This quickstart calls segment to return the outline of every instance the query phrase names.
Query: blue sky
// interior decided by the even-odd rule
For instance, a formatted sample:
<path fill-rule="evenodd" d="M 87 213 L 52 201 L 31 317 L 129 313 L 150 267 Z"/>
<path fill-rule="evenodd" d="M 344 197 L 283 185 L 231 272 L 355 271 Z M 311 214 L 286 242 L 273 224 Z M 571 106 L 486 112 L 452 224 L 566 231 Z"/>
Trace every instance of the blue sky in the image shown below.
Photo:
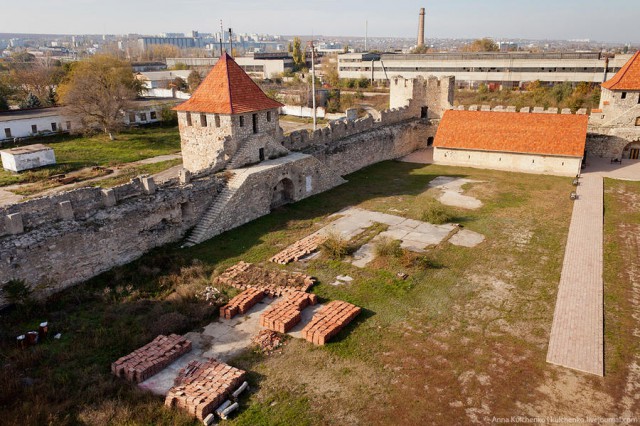
<path fill-rule="evenodd" d="M 139 33 L 184 32 L 195 29 L 205 32 L 216 31 L 222 18 L 226 27 L 232 26 L 236 32 L 250 32 L 280 34 L 314 34 L 349 36 L 364 35 L 365 20 L 369 21 L 369 35 L 374 36 L 397 36 L 414 37 L 417 32 L 417 17 L 420 6 L 427 9 L 427 37 L 475 38 L 485 36 L 500 38 L 566 39 L 587 38 L 594 40 L 639 43 L 640 39 L 640 1 L 636 0 L 426 0 L 419 1 L 367 0 L 72 0 L 0 0 L 0 32 L 75 33 Z"/>

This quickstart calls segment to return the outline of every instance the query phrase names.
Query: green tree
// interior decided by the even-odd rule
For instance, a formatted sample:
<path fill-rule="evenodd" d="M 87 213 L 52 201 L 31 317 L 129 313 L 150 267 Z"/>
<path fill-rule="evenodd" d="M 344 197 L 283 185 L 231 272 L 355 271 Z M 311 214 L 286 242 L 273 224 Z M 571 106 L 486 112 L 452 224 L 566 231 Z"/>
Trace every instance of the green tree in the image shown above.
<path fill-rule="evenodd" d="M 332 87 L 338 87 L 340 83 L 337 60 L 332 60 L 329 56 L 325 56 L 322 61 L 324 76 L 324 78 L 327 84 Z"/>
<path fill-rule="evenodd" d="M 299 37 L 295 37 L 293 41 L 293 50 L 292 54 L 294 65 L 294 67 L 298 70 L 302 68 L 306 65 L 306 60 L 304 52 L 302 48 L 301 41 Z"/>
<path fill-rule="evenodd" d="M 175 77 L 169 84 L 170 87 L 183 92 L 187 91 L 189 89 L 189 85 L 188 84 L 183 78 L 179 77 Z"/>
<path fill-rule="evenodd" d="M 203 79 L 202 75 L 201 75 L 198 71 L 194 70 L 189 74 L 187 81 L 190 93 L 196 90 L 197 88 L 201 83 Z"/>
<path fill-rule="evenodd" d="M 21 102 L 20 107 L 22 109 L 27 109 L 38 108 L 42 106 L 41 102 L 37 96 L 32 93 L 29 93 L 25 99 Z"/>
<path fill-rule="evenodd" d="M 9 110 L 9 105 L 7 100 L 4 96 L 0 95 L 0 111 L 5 111 Z"/>
<path fill-rule="evenodd" d="M 97 55 L 89 59 L 76 63 L 64 83 L 59 86 L 58 93 L 63 104 L 67 115 L 77 118 L 85 129 L 89 131 L 99 129 L 109 136 L 111 140 L 116 139 L 114 135 L 123 125 L 123 116 L 126 110 L 131 108 L 131 101 L 136 98 L 143 89 L 140 81 L 135 78 L 130 64 L 110 56 L 102 55 Z"/>

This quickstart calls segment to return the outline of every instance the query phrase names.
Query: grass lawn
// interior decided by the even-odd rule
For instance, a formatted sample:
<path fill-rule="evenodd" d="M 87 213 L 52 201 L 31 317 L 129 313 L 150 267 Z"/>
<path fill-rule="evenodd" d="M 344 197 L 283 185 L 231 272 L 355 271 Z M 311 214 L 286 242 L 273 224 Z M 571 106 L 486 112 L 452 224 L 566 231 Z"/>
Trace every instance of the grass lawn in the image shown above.
<path fill-rule="evenodd" d="M 321 256 L 307 263 L 268 267 L 302 271 L 320 279 L 313 291 L 323 300 L 342 299 L 363 307 L 362 314 L 326 346 L 320 348 L 293 338 L 280 354 L 265 356 L 248 351 L 230 363 L 248 371 L 252 391 L 244 396 L 237 417 L 223 424 L 243 425 L 356 424 L 483 424 L 486 416 L 620 414 L 616 405 L 623 397 L 622 381 L 589 377 L 546 364 L 545 357 L 571 212 L 571 179 L 450 167 L 383 162 L 348 176 L 346 185 L 277 210 L 271 214 L 189 249 L 179 250 L 178 244 L 162 247 L 133 262 L 59 294 L 43 305 L 28 303 L 2 315 L 0 333 L 2 358 L 0 408 L 7 423 L 104 424 L 199 424 L 183 413 L 164 408 L 162 399 L 140 391 L 110 374 L 110 363 L 162 333 L 190 331 L 216 318 L 216 310 L 190 297 L 194 289 L 210 284 L 211 277 L 238 261 L 263 262 L 283 248 L 323 226 L 329 214 L 351 205 L 419 220 L 434 201 L 435 190 L 427 190 L 428 182 L 438 176 L 453 175 L 482 181 L 466 186 L 466 194 L 479 198 L 485 204 L 477 210 L 449 209 L 458 224 L 485 235 L 486 241 L 474 249 L 443 243 L 420 255 L 405 252 L 378 257 L 364 269 Z M 13 347 L 13 339 L 46 319 L 63 337 L 23 351 Z M 625 337 L 618 346 L 615 371 L 627 371 L 630 350 Z M 354 277 L 353 283 L 337 287 L 329 284 L 340 274 Z M 628 323 L 607 331 L 614 340 L 628 331 Z M 618 295 L 607 302 L 612 309 L 627 309 Z M 608 195 L 606 209 L 615 209 L 619 200 Z M 626 188 L 640 200 L 640 185 Z M 617 272 L 619 264 L 608 262 L 609 274 Z M 410 275 L 405 281 L 395 276 L 398 271 Z"/>
<path fill-rule="evenodd" d="M 54 149 L 57 161 L 57 165 L 32 171 L 27 171 L 17 174 L 4 170 L 0 170 L 0 186 L 22 183 L 35 182 L 45 180 L 54 175 L 69 172 L 91 166 L 103 166 L 107 167 L 140 160 L 161 155 L 174 153 L 180 151 L 180 139 L 177 127 L 154 126 L 128 129 L 118 134 L 116 141 L 111 141 L 104 135 L 85 136 L 63 135 L 36 140 L 30 140 L 28 144 L 43 143 Z M 10 145 L 2 148 L 11 148 Z"/>

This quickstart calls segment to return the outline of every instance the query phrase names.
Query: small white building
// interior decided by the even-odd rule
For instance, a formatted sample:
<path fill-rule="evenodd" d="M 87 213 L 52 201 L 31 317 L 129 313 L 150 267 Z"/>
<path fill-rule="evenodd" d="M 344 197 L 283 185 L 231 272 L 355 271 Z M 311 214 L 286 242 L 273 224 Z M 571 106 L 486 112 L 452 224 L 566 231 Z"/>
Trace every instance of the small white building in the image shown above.
<path fill-rule="evenodd" d="M 26 146 L 0 151 L 0 156 L 2 160 L 2 165 L 4 169 L 14 172 L 20 172 L 22 171 L 56 164 L 55 154 L 53 149 L 42 144 L 35 144 Z"/>
<path fill-rule="evenodd" d="M 444 114 L 437 131 L 434 144 L 434 163 L 439 164 L 529 173 L 574 176 L 580 173 L 585 150 L 588 117 L 586 115 L 477 111 L 448 110 Z"/>

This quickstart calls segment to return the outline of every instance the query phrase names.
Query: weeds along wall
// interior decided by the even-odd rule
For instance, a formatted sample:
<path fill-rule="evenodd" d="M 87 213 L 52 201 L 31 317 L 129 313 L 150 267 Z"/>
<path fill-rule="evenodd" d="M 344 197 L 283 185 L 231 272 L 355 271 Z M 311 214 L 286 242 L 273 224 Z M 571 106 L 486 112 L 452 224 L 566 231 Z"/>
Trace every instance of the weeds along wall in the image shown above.
<path fill-rule="evenodd" d="M 35 296 L 45 296 L 92 277 L 115 266 L 125 264 L 137 258 L 150 249 L 179 240 L 189 228 L 195 225 L 215 194 L 221 189 L 222 183 L 214 174 L 195 179 L 183 185 L 175 178 L 156 187 L 151 178 L 136 178 L 129 183 L 109 189 L 93 188 L 80 189 L 9 206 L 0 210 L 0 285 L 16 278 L 22 280 L 30 286 Z M 0 289 L 0 306 L 7 305 L 6 294 Z"/>

